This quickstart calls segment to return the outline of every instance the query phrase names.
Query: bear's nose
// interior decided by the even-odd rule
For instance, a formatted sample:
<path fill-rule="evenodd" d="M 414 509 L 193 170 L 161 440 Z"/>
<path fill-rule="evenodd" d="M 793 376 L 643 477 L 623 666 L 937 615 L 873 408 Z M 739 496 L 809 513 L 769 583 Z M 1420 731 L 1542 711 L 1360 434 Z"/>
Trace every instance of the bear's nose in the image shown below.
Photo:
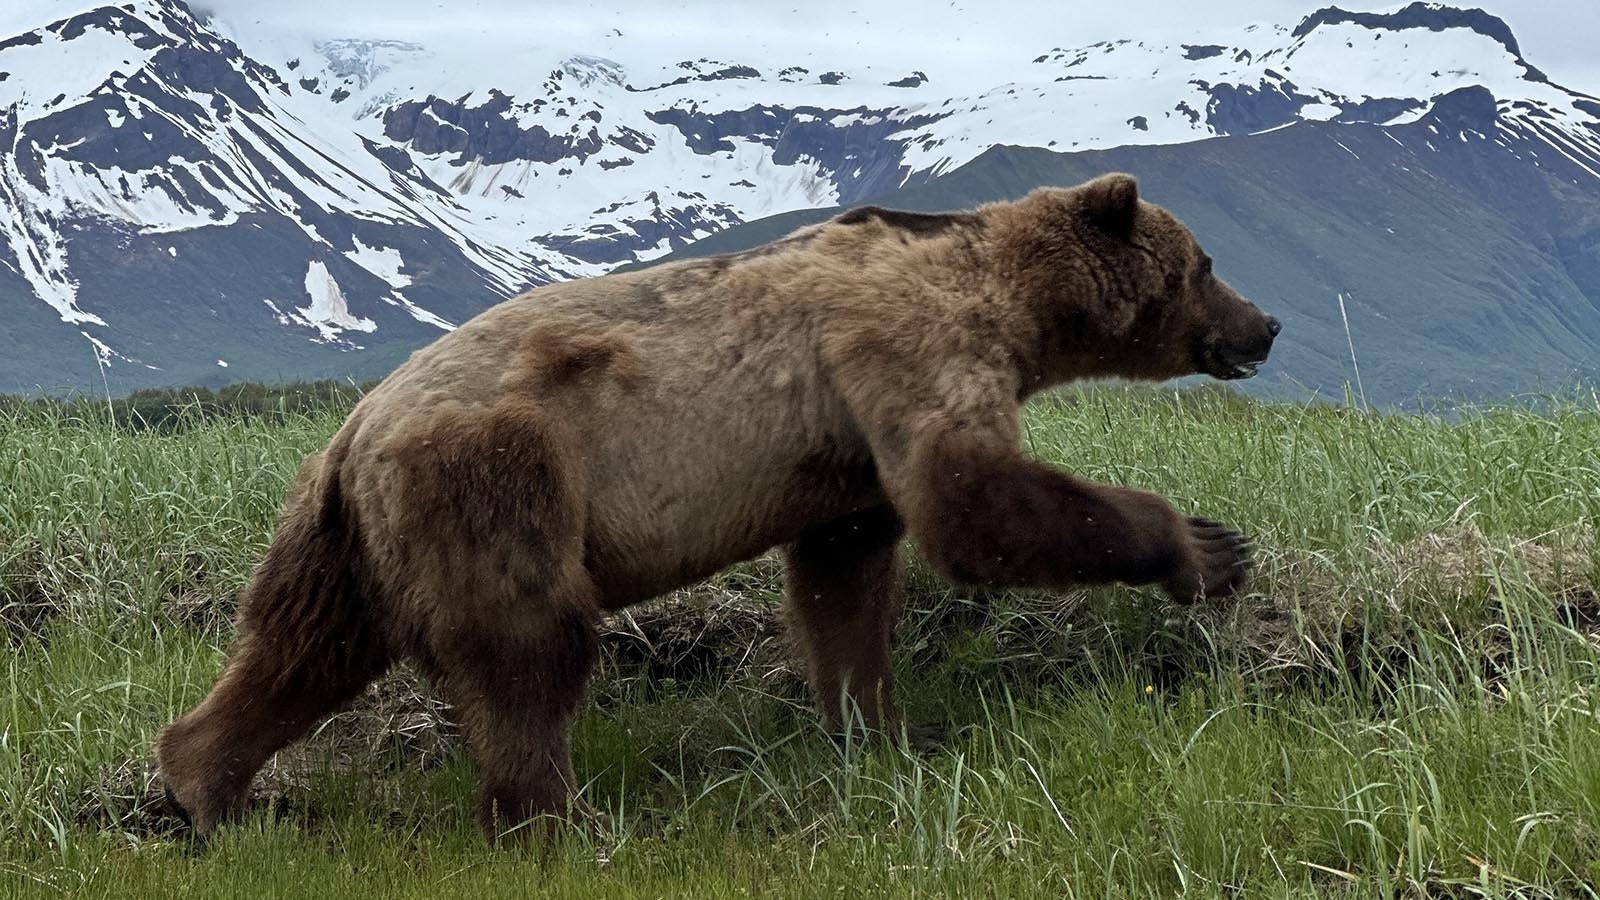
<path fill-rule="evenodd" d="M 1267 328 L 1270 335 L 1275 338 L 1282 331 L 1282 323 L 1274 317 L 1269 316 L 1267 319 Z"/>

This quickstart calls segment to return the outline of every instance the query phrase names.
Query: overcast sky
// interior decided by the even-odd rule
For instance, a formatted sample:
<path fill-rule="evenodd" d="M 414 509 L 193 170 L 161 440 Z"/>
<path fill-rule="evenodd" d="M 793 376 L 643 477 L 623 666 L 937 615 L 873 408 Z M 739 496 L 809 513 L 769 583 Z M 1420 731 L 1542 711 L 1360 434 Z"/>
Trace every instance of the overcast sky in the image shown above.
<path fill-rule="evenodd" d="M 1312 10 L 1335 2 L 1347 9 L 1389 10 L 1405 4 L 1334 0 L 990 0 L 808 0 L 804 4 L 779 0 L 615 0 L 603 3 L 559 3 L 510 0 L 190 0 L 195 7 L 208 7 L 243 31 L 256 22 L 316 37 L 390 37 L 423 41 L 446 30 L 466 32 L 498 46 L 523 40 L 593 52 L 602 34 L 617 27 L 633 35 L 655 34 L 693 46 L 697 35 L 725 37 L 730 31 L 751 37 L 755 45 L 802 47 L 846 62 L 892 48 L 896 58 L 919 52 L 968 68 L 990 58 L 1012 60 L 1057 46 L 1080 45 L 1107 38 L 1204 39 L 1210 29 L 1261 21 L 1292 25 Z M 1458 0 L 1459 5 L 1478 5 L 1508 20 L 1527 58 L 1558 82 L 1600 96 L 1600 0 Z M 0 0 L 0 31 L 19 31 L 60 16 L 97 3 L 93 0 Z"/>
<path fill-rule="evenodd" d="M 529 3 L 522 0 L 277 0 L 195 0 L 227 18 L 247 17 L 292 27 L 305 26 L 321 36 L 336 32 L 357 36 L 422 38 L 443 28 L 460 28 L 491 35 L 525 34 L 551 40 L 566 34 L 578 41 L 616 26 L 631 31 L 668 30 L 690 41 L 696 32 L 741 31 L 791 42 L 836 45 L 841 54 L 866 51 L 877 41 L 915 42 L 943 54 L 1002 54 L 1006 57 L 1111 38 L 1166 37 L 1189 29 L 1203 34 L 1208 27 L 1262 21 L 1291 25 L 1333 0 L 1113 0 L 1031 0 L 1017 3 L 1000 0 L 892 0 L 878 3 L 820 0 L 799 3 L 692 0 L 629 0 L 598 4 Z M 1558 82 L 1600 95 L 1600 0 L 1487 0 L 1474 4 L 1508 20 L 1526 57 Z M 1345 9 L 1389 10 L 1401 5 L 1342 0 Z"/>

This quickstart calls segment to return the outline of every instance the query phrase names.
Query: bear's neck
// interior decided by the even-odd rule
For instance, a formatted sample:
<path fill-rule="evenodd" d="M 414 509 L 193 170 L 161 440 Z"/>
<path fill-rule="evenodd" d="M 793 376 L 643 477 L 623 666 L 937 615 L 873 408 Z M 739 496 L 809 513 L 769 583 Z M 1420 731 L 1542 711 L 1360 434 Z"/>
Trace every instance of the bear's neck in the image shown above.
<path fill-rule="evenodd" d="M 1104 296 L 1104 286 L 1118 283 L 1097 270 L 1098 261 L 1078 242 L 1070 227 L 1042 230 L 1036 221 L 1016 222 L 1016 215 L 999 215 L 992 224 L 983 268 L 989 273 L 983 297 L 984 308 L 994 311 L 992 317 L 999 340 L 1009 348 L 1017 368 L 1020 399 L 1077 379 L 1116 376 L 1126 363 L 1110 330 L 1112 299 Z M 1021 210 L 1010 209 L 993 212 L 1014 213 Z"/>

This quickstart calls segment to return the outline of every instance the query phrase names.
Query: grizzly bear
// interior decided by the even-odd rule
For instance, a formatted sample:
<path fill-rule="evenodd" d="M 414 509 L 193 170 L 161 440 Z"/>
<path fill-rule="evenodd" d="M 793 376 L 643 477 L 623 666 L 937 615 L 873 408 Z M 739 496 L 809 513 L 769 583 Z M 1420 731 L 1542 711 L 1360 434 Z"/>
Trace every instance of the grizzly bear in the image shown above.
<path fill-rule="evenodd" d="M 303 464 L 270 546 L 240 601 L 235 646 L 208 697 L 158 735 L 156 758 L 169 794 L 201 836 L 237 811 L 258 768 L 402 658 L 414 659 L 453 708 L 480 774 L 478 820 L 490 839 L 533 817 L 577 809 L 569 736 L 597 655 L 597 618 L 780 546 L 787 564 L 787 612 L 823 716 L 836 727 L 848 713 L 875 727 L 895 722 L 890 656 L 902 535 L 908 535 L 936 571 L 971 585 L 1059 587 L 1090 583 L 1158 584 L 1179 600 L 1225 595 L 1240 587 L 1251 559 L 1247 539 L 1213 520 L 1187 517 L 1154 493 L 1092 483 L 1026 457 L 1019 446 L 1019 406 L 1037 391 L 1078 378 L 1249 377 L 1266 358 L 1280 326 L 1212 274 L 1211 261 L 1175 216 L 1140 199 L 1134 178 L 1119 174 L 950 215 L 859 208 L 754 250 L 539 288 L 494 307 L 416 353 L 359 403 L 325 449 Z"/>

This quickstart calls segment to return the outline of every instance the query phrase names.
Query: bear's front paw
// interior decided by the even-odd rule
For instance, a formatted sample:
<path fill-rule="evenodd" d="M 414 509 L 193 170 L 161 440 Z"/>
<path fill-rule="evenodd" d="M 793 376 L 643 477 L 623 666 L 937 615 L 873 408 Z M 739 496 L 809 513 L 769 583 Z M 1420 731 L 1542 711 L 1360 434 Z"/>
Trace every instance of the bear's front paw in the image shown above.
<path fill-rule="evenodd" d="M 1203 518 L 1191 518 L 1186 521 L 1183 534 L 1184 554 L 1179 571 L 1165 583 L 1166 590 L 1176 601 L 1191 602 L 1208 597 L 1227 597 L 1242 587 L 1252 563 L 1252 545 L 1248 538 L 1217 521 Z"/>

